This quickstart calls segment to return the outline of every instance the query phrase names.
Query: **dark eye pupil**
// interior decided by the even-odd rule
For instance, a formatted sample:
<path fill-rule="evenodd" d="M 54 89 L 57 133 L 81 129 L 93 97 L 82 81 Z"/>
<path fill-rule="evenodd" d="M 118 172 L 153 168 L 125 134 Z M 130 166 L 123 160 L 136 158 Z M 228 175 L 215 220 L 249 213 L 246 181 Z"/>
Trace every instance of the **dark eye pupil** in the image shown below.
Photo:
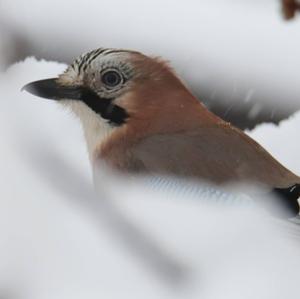
<path fill-rule="evenodd" d="M 109 71 L 102 75 L 102 80 L 105 85 L 110 86 L 112 87 L 117 85 L 120 84 L 121 80 L 121 78 L 120 74 L 114 71 Z"/>

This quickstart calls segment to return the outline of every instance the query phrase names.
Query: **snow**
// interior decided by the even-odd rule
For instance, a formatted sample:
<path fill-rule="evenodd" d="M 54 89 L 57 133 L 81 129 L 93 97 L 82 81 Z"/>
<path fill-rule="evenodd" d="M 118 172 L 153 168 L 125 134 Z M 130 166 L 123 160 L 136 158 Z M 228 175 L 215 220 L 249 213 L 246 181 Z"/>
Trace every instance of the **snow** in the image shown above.
<path fill-rule="evenodd" d="M 299 133 L 300 127 L 300 111 L 292 115 L 289 119 L 281 121 L 279 125 L 269 124 L 262 124 L 258 126 L 252 131 L 248 133 L 251 137 L 255 139 L 269 151 L 271 152 L 274 157 L 278 159 L 281 163 L 294 172 L 300 175 L 300 161 L 299 157 L 300 151 Z"/>
<path fill-rule="evenodd" d="M 0 75 L 0 164 L 2 168 L 0 175 L 1 184 L 0 199 L 0 297 L 5 298 L 121 298 L 203 298 L 207 299 L 230 298 L 277 298 L 296 297 L 299 292 L 298 282 L 300 271 L 299 241 L 290 238 L 286 233 L 293 229 L 267 219 L 257 211 L 243 206 L 229 207 L 202 205 L 191 199 L 182 200 L 180 195 L 172 195 L 173 200 L 165 200 L 166 194 L 171 191 L 148 190 L 142 183 L 135 185 L 108 172 L 102 173 L 104 183 L 100 186 L 101 198 L 94 195 L 89 162 L 79 122 L 74 116 L 54 102 L 37 98 L 20 90 L 23 85 L 33 80 L 52 77 L 63 71 L 66 65 L 54 62 L 39 61 L 28 57 L 24 62 L 17 63 Z M 255 137 L 281 161 L 299 173 L 298 155 L 299 141 L 292 137 L 299 128 L 299 113 L 276 127 L 262 125 L 249 134 Z"/>

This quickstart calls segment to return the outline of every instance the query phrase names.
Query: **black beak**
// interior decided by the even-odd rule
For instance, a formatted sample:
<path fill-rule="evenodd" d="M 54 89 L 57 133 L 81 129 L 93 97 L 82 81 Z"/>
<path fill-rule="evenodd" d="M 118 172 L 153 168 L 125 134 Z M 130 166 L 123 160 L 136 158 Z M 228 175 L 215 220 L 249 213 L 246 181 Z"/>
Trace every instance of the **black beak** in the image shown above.
<path fill-rule="evenodd" d="M 82 96 L 82 91 L 83 91 L 82 87 L 78 86 L 65 86 L 58 83 L 58 78 L 50 78 L 52 79 L 41 80 L 29 83 L 22 88 L 22 90 L 25 90 L 30 93 L 39 97 L 56 100 L 67 99 L 77 100 L 81 100 Z"/>
<path fill-rule="evenodd" d="M 30 93 L 39 97 L 56 100 L 78 100 L 83 102 L 91 109 L 98 114 L 103 118 L 116 125 L 120 125 L 124 123 L 129 116 L 126 111 L 122 108 L 112 103 L 113 99 L 109 98 L 101 98 L 93 91 L 90 88 L 82 86 L 69 86 L 63 85 L 58 82 L 58 78 L 53 78 L 51 79 L 41 80 L 29 83 L 22 88 L 22 90 L 25 90 Z"/>

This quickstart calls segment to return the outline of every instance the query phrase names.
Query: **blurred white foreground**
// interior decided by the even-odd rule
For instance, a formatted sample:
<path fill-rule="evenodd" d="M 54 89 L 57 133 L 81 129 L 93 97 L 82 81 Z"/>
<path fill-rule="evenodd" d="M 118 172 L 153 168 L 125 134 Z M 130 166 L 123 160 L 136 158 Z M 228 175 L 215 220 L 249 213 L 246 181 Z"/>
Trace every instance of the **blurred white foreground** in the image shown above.
<path fill-rule="evenodd" d="M 55 76 L 66 67 L 61 64 L 29 59 L 13 66 L 0 78 L 0 163 L 1 167 L 0 219 L 0 298 L 75 298 L 206 298 L 213 299 L 278 298 L 297 297 L 299 293 L 300 261 L 299 242 L 255 210 L 241 205 L 227 207 L 206 205 L 195 200 L 174 196 L 170 200 L 166 193 L 147 189 L 142 183 L 131 184 L 105 173 L 100 188 L 101 198 L 95 197 L 91 183 L 91 175 L 85 146 L 78 121 L 71 115 L 52 102 L 20 92 L 21 87 L 30 81 Z M 299 129 L 299 113 L 278 127 L 268 129 L 263 126 L 251 134 L 261 139 L 261 143 L 282 162 L 299 174 L 299 140 L 290 137 L 288 147 L 279 140 Z M 277 143 L 282 147 L 282 152 L 277 150 Z"/>

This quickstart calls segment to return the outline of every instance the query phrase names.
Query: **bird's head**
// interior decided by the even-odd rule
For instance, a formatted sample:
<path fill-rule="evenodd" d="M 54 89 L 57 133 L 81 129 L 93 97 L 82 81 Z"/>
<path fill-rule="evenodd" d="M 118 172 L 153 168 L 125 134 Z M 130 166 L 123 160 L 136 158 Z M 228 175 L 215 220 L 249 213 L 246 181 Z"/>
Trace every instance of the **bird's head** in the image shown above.
<path fill-rule="evenodd" d="M 141 134 L 173 130 L 189 123 L 192 115 L 201 106 L 167 64 L 159 59 L 146 56 L 138 52 L 119 49 L 108 49 L 100 48 L 79 56 L 64 72 L 56 78 L 37 81 L 28 84 L 23 88 L 29 92 L 40 97 L 56 100 L 71 108 L 81 120 L 87 141 L 90 154 L 108 136 L 115 131 L 125 127 L 135 127 Z M 187 115 L 181 123 L 179 116 Z M 212 117 L 209 114 L 206 118 Z"/>

